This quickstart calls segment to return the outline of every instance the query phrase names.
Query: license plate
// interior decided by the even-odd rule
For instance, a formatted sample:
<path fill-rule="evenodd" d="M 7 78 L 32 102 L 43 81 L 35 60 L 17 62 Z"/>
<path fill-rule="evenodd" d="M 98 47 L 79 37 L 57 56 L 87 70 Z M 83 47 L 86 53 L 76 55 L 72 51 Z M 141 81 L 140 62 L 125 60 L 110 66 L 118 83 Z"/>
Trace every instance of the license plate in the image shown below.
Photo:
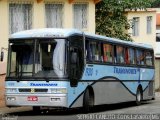
<path fill-rule="evenodd" d="M 38 97 L 36 96 L 28 96 L 27 100 L 30 101 L 38 101 Z"/>

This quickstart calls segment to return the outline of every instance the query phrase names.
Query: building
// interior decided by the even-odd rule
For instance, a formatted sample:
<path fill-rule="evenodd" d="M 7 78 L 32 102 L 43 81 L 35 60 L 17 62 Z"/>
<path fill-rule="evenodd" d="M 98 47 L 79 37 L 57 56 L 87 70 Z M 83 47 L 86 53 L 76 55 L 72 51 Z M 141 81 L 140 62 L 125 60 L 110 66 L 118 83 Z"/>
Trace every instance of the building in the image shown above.
<path fill-rule="evenodd" d="M 155 51 L 156 51 L 156 10 L 154 9 L 149 8 L 146 10 L 129 11 L 126 11 L 126 15 L 131 25 L 131 28 L 127 31 L 131 36 L 131 37 L 135 42 L 142 43 L 146 43 L 152 45 Z M 160 69 L 160 64 L 159 62 L 158 64 L 156 60 L 155 62 L 156 71 L 155 78 L 155 89 L 156 89 L 160 88 L 160 70 L 158 72 L 158 69 Z"/>
<path fill-rule="evenodd" d="M 128 10 L 126 14 L 127 16 L 127 17 L 131 24 L 131 28 L 127 31 L 131 36 L 134 41 L 140 43 L 144 43 L 151 44 L 155 49 L 156 37 L 156 10 L 152 9 L 147 9 L 147 11 L 145 10 L 129 11 Z"/>
<path fill-rule="evenodd" d="M 160 30 L 160 8 L 155 8 L 157 12 L 156 15 L 156 30 Z"/>
<path fill-rule="evenodd" d="M 157 30 L 157 33 L 156 33 L 156 50 L 155 50 L 156 79 L 160 81 L 160 30 Z M 159 86 L 159 90 L 160 90 L 160 86 Z M 160 85 L 160 84 L 159 85 Z"/>
<path fill-rule="evenodd" d="M 95 4 L 101 1 L 102 0 L 0 0 L 0 52 L 4 50 L 4 61 L 0 63 L 0 86 L 4 86 L 4 79 L 6 71 L 7 57 L 8 39 L 10 35 L 11 34 L 20 31 L 29 29 L 44 28 L 53 28 L 51 27 L 58 28 L 76 28 L 86 32 L 95 33 Z M 4 91 L 4 87 L 0 87 L 0 92 L 3 94 L 0 97 L 0 106 L 4 106 L 4 102 L 2 103 L 4 93 L 2 93 Z"/>
<path fill-rule="evenodd" d="M 159 48 L 160 44 L 160 8 L 155 9 L 157 10 L 156 19 L 156 45 L 155 56 L 156 70 L 156 79 L 159 79 L 160 81 L 160 46 Z M 160 86 L 159 89 L 160 91 Z"/>
<path fill-rule="evenodd" d="M 0 62 L 0 74 L 4 74 L 6 71 L 7 49 L 8 45 L 8 38 L 10 34 L 20 31 L 28 29 L 51 27 L 62 28 L 75 28 L 92 33 L 95 33 L 95 4 L 99 2 L 101 0 L 0 0 L 0 37 L 1 35 L 0 42 L 0 50 L 3 50 L 5 53 L 5 58 L 4 62 Z"/>
<path fill-rule="evenodd" d="M 160 30 L 160 11 L 158 11 L 156 15 L 156 30 Z"/>
<path fill-rule="evenodd" d="M 156 14 L 156 49 L 155 54 L 156 58 L 160 58 L 160 46 L 159 48 L 160 44 L 160 8 L 156 8 L 157 13 Z"/>

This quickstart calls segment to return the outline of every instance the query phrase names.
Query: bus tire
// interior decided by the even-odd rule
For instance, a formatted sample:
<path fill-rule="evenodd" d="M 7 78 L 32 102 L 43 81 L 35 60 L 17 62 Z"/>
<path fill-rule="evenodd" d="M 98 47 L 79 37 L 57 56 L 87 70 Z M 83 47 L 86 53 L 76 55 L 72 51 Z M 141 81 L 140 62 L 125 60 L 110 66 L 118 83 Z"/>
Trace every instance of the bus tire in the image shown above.
<path fill-rule="evenodd" d="M 137 106 L 141 105 L 142 99 L 142 91 L 141 87 L 138 87 L 136 94 L 136 105 L 139 105 Z"/>
<path fill-rule="evenodd" d="M 154 97 L 150 100 L 155 100 L 155 97 Z"/>
<path fill-rule="evenodd" d="M 83 102 L 83 106 L 84 112 L 88 112 L 87 113 L 91 111 L 94 105 L 94 95 L 93 90 L 91 87 L 90 89 L 88 88 L 85 90 Z"/>

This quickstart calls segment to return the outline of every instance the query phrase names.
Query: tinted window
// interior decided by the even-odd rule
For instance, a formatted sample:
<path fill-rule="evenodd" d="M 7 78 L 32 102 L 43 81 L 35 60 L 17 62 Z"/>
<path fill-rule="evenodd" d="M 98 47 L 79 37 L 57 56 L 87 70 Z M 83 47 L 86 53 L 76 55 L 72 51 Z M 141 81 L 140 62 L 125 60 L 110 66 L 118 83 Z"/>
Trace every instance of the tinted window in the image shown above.
<path fill-rule="evenodd" d="M 129 64 L 135 64 L 135 53 L 133 48 L 129 48 L 128 51 L 128 58 Z"/>
<path fill-rule="evenodd" d="M 26 76 L 32 76 L 33 70 L 33 61 L 34 63 L 33 59 L 34 53 L 33 47 L 33 43 L 29 43 L 25 42 L 27 43 L 24 42 L 23 44 L 21 43 L 12 43 L 10 47 L 11 47 L 10 65 L 9 74 L 9 75 L 13 77 Z M 38 63 L 39 61 L 37 58 L 35 62 Z"/>
<path fill-rule="evenodd" d="M 153 64 L 153 57 L 152 52 L 147 51 L 146 54 L 145 59 L 146 57 L 146 65 L 152 66 Z"/>
<path fill-rule="evenodd" d="M 144 60 L 145 56 L 145 52 L 141 50 L 136 50 L 136 56 L 137 64 L 140 65 L 145 65 L 145 58 Z"/>
<path fill-rule="evenodd" d="M 125 51 L 124 47 L 120 46 L 116 46 L 116 57 L 115 55 L 116 59 L 116 63 L 125 63 Z"/>
<path fill-rule="evenodd" d="M 102 61 L 102 54 L 101 47 L 101 43 L 97 42 L 93 42 L 87 41 L 86 44 L 86 51 L 87 61 Z"/>
<path fill-rule="evenodd" d="M 103 61 L 106 62 L 112 62 L 113 57 L 112 55 L 113 51 L 112 53 L 113 49 L 113 46 L 109 44 L 103 44 Z"/>

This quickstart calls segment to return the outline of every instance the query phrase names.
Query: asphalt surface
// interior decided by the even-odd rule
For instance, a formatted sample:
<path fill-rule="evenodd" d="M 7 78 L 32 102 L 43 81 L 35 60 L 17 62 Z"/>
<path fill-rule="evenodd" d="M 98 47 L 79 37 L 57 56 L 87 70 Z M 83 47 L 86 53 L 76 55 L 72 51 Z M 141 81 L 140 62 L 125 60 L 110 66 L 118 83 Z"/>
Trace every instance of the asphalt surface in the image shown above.
<path fill-rule="evenodd" d="M 9 113 L 11 114 L 5 114 L 1 116 L 1 119 L 4 120 L 98 120 L 102 119 L 109 120 L 118 120 L 116 119 L 123 120 L 133 120 L 137 119 L 142 120 L 160 120 L 160 93 L 159 93 L 156 98 L 156 100 L 147 101 L 143 101 L 143 102 L 140 106 L 136 106 L 134 102 L 123 103 L 107 105 L 103 105 L 95 106 L 92 111 L 88 112 L 90 113 L 85 113 L 82 108 L 70 109 L 65 110 L 59 109 L 60 110 L 55 109 L 49 110 L 44 110 L 38 113 L 36 113 L 32 111 Z"/>

